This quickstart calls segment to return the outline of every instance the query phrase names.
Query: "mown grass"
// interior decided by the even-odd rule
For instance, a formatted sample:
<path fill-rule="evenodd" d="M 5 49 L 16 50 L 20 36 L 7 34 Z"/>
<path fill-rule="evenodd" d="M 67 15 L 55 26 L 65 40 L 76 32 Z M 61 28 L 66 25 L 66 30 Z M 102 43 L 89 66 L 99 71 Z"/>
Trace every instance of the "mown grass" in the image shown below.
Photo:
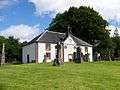
<path fill-rule="evenodd" d="M 3 67 L 0 67 L 0 90 L 120 90 L 120 62 L 99 62 L 95 63 L 86 63 L 80 64 L 70 63 L 66 63 L 63 65 L 59 67 L 53 67 L 50 63 L 48 64 L 31 64 L 13 65 L 7 65 Z"/>

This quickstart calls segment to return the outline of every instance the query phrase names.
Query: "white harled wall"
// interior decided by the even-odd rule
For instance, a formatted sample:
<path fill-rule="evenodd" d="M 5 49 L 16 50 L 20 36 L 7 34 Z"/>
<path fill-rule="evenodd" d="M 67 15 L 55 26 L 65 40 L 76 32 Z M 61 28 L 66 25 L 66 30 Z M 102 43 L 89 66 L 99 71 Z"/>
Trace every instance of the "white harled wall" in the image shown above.
<path fill-rule="evenodd" d="M 93 54 L 92 47 L 88 47 L 88 53 L 90 53 L 90 62 L 94 61 L 93 60 Z"/>
<path fill-rule="evenodd" d="M 74 47 L 76 46 L 76 44 L 70 36 L 68 36 L 68 37 L 65 41 L 64 43 L 64 62 L 69 62 L 68 56 L 69 54 L 73 54 L 76 50 Z M 66 47 L 67 45 L 67 48 L 65 48 Z"/>
<path fill-rule="evenodd" d="M 45 43 L 38 43 L 38 63 L 42 63 L 44 58 L 45 52 Z"/>
<path fill-rule="evenodd" d="M 51 59 L 46 61 L 49 62 L 50 62 L 55 59 L 56 55 L 55 57 L 56 54 L 55 49 L 55 45 L 57 44 L 51 44 L 51 50 L 50 51 L 46 51 L 45 45 L 46 47 L 45 43 L 38 43 L 38 52 L 36 53 L 35 47 L 36 49 L 36 43 L 34 43 L 23 47 L 22 51 L 23 53 L 22 57 L 23 63 L 27 63 L 27 55 L 29 55 L 30 61 L 31 63 L 31 61 L 36 59 L 36 56 L 38 56 L 38 63 L 42 63 L 44 59 L 44 55 L 46 55 L 46 52 L 50 52 L 51 54 Z M 64 45 L 64 62 L 69 62 L 68 55 L 70 54 L 74 54 L 72 53 L 76 52 L 76 47 L 75 49 L 76 45 L 76 44 L 73 39 L 69 36 L 67 36 L 69 37 L 65 40 Z M 88 53 L 90 53 L 90 61 L 92 62 L 93 61 L 92 48 L 93 47 L 88 47 Z M 85 55 L 86 54 L 85 50 L 85 46 L 80 46 L 81 49 L 83 54 Z M 65 47 L 66 45 L 67 47 L 66 49 Z M 34 55 L 36 54 L 38 53 L 38 55 Z"/>
<path fill-rule="evenodd" d="M 64 48 L 64 57 L 64 62 L 69 62 L 68 55 L 70 54 L 74 54 L 72 53 L 76 52 L 75 46 L 76 47 L 77 47 L 76 44 L 73 39 L 69 36 L 65 41 L 64 43 L 64 47 L 65 47 L 66 46 L 68 47 L 66 49 Z M 92 49 L 92 47 L 88 47 L 88 53 L 90 54 L 89 59 L 90 57 L 90 62 L 94 61 L 93 60 Z M 83 53 L 84 56 L 86 54 L 85 49 L 86 46 L 79 46 L 81 48 L 81 52 Z"/>
<path fill-rule="evenodd" d="M 51 59 L 49 60 L 46 61 L 49 62 L 50 62 L 55 59 L 55 45 L 57 44 L 51 44 L 51 50 L 50 51 L 46 51 L 46 50 L 45 45 L 46 47 L 45 43 L 38 43 L 38 63 L 42 63 L 44 59 L 44 55 L 46 55 L 46 52 L 52 53 L 51 54 Z"/>
<path fill-rule="evenodd" d="M 93 60 L 92 51 L 92 47 L 88 47 L 88 53 L 90 54 L 89 59 L 90 57 L 90 62 L 94 61 Z M 83 55 L 87 54 L 85 51 L 85 47 L 87 46 L 80 46 L 81 50 L 81 51 L 83 54 Z"/>
<path fill-rule="evenodd" d="M 34 43 L 23 47 L 22 52 L 22 63 L 27 63 L 27 55 L 29 55 L 29 59 L 31 63 L 32 60 L 35 60 L 35 47 L 36 43 Z"/>

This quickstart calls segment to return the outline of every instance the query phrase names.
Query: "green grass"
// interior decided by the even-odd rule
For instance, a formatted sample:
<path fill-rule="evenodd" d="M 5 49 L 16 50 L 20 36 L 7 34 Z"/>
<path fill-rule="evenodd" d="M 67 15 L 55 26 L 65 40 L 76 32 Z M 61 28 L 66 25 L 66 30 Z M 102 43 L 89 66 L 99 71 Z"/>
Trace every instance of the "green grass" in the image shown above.
<path fill-rule="evenodd" d="M 86 63 L 80 64 L 70 63 L 66 63 L 63 65 L 59 67 L 53 67 L 50 63 L 48 64 L 31 64 L 13 65 L 7 65 L 3 67 L 0 67 L 0 90 L 120 90 L 120 62 L 99 62 L 95 63 Z"/>

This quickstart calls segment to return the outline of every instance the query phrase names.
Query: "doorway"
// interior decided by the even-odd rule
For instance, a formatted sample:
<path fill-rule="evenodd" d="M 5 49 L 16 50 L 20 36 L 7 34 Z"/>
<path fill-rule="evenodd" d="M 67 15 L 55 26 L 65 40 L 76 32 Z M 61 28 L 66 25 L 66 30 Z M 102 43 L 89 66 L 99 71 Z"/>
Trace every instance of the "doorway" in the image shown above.
<path fill-rule="evenodd" d="M 68 59 L 70 62 L 73 61 L 73 54 L 68 54 Z"/>
<path fill-rule="evenodd" d="M 27 63 L 30 63 L 29 55 L 27 55 Z"/>

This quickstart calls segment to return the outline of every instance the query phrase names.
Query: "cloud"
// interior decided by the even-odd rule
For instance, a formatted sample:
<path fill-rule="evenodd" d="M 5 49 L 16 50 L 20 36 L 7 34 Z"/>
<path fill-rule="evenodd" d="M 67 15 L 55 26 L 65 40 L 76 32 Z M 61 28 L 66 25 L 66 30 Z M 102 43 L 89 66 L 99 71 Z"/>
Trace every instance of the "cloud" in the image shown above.
<path fill-rule="evenodd" d="M 0 0 L 0 9 L 4 8 L 4 7 L 9 5 L 9 1 L 7 0 Z"/>
<path fill-rule="evenodd" d="M 3 36 L 7 37 L 12 36 L 16 37 L 14 38 L 19 38 L 21 42 L 25 41 L 29 41 L 35 37 L 39 34 L 40 34 L 39 25 L 32 26 L 21 24 L 19 25 L 13 25 L 4 30 L 0 31 L 0 35 Z"/>
<path fill-rule="evenodd" d="M 64 11 L 69 9 L 69 7 L 73 6 L 77 7 L 82 6 L 89 6 L 93 8 L 101 14 L 106 20 L 111 19 L 119 19 L 120 21 L 120 0 L 56 0 L 58 1 L 54 0 L 29 0 L 29 2 L 34 4 L 36 8 L 36 12 L 35 12 L 36 14 L 41 16 L 42 15 L 46 14 L 50 14 L 52 15 L 57 13 L 61 13 L 64 12 Z"/>
<path fill-rule="evenodd" d="M 12 5 L 19 2 L 19 0 L 0 0 L 0 9 L 3 9 L 4 8 Z"/>

